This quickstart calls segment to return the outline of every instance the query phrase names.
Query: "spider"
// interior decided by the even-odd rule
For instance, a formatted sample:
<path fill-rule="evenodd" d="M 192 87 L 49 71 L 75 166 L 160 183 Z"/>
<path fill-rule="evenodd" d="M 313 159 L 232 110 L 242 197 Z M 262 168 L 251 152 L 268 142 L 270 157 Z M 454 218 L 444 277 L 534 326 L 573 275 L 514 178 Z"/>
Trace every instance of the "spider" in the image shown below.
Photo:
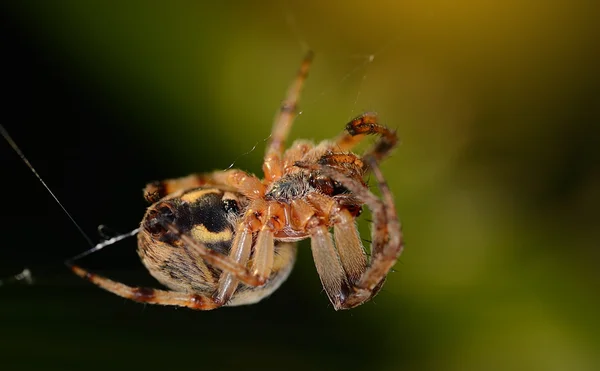
<path fill-rule="evenodd" d="M 296 108 L 312 59 L 310 51 L 305 57 L 275 118 L 271 135 L 267 143 L 263 166 L 264 179 L 237 169 L 195 174 L 186 177 L 149 183 L 144 190 L 144 198 L 152 204 L 145 213 L 138 234 L 138 255 L 150 274 L 170 290 L 129 286 L 90 272 L 79 266 L 70 264 L 72 271 L 79 276 L 119 296 L 139 302 L 185 307 L 202 310 L 256 303 L 276 290 L 290 274 L 296 257 L 296 242 L 310 237 L 313 257 L 323 287 L 335 310 L 353 308 L 369 300 L 379 292 L 389 272 L 403 249 L 402 235 L 392 195 L 378 165 L 381 160 L 388 156 L 397 143 L 396 133 L 378 123 L 376 113 L 364 113 L 348 123 L 343 133 L 333 140 L 325 140 L 317 144 L 304 140 L 297 140 L 285 151 L 284 145 L 295 116 Z M 373 220 L 371 254 L 368 258 L 354 220 L 361 212 L 364 204 L 371 210 Z M 370 134 L 378 136 L 377 142 L 361 156 L 349 151 Z M 370 172 L 374 176 L 381 195 L 380 199 L 370 191 L 363 178 Z"/>

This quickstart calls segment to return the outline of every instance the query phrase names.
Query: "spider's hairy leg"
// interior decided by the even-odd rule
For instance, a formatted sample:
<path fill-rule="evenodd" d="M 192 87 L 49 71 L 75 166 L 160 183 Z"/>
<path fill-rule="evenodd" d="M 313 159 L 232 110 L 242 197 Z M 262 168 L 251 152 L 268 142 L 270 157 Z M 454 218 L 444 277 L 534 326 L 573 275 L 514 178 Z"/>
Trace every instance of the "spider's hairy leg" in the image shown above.
<path fill-rule="evenodd" d="M 391 192 L 378 166 L 377 161 L 374 157 L 369 157 L 365 160 L 373 173 L 383 198 L 378 198 L 359 182 L 325 166 L 319 167 L 322 172 L 341 183 L 368 206 L 372 213 L 373 222 L 372 233 L 371 258 L 369 265 L 354 286 L 352 291 L 343 304 L 343 309 L 353 308 L 367 301 L 377 293 L 385 279 L 387 274 L 396 262 L 403 249 L 403 242 L 400 222 L 397 217 L 396 210 Z"/>
<path fill-rule="evenodd" d="M 90 272 L 76 265 L 69 266 L 73 272 L 80 277 L 112 293 L 127 299 L 144 303 L 185 307 L 198 310 L 210 310 L 220 307 L 221 303 L 216 302 L 211 298 L 203 295 L 186 293 L 174 291 L 168 291 L 142 287 L 132 287 L 124 284 Z"/>
<path fill-rule="evenodd" d="M 264 244 L 269 241 L 269 236 L 264 234 L 271 231 L 265 230 L 261 210 L 268 209 L 265 201 L 261 199 L 256 199 L 247 209 L 241 221 L 236 228 L 235 235 L 227 260 L 245 268 L 243 272 L 238 272 L 228 269 L 224 270 L 220 278 L 217 292 L 215 295 L 216 300 L 222 303 L 226 303 L 234 294 L 242 278 L 239 273 L 250 276 L 254 282 L 251 286 L 261 286 L 265 284 L 270 276 L 260 274 L 262 271 L 257 271 L 254 265 L 256 261 L 253 262 L 253 267 L 249 270 L 247 267 L 252 250 L 253 232 L 260 230 L 259 235 L 261 241 L 257 240 L 258 252 L 255 247 L 255 253 L 262 259 L 269 259 L 269 254 L 264 249 Z M 272 267 L 272 251 L 271 253 L 271 262 L 268 268 L 269 275 Z M 274 249 L 273 243 L 266 248 Z M 262 265 L 267 263 L 261 260 L 260 264 Z M 260 269 L 266 269 L 266 266 Z M 272 242 L 272 235 L 270 239 Z"/>
<path fill-rule="evenodd" d="M 194 240 L 191 236 L 183 233 L 174 225 L 169 223 L 165 223 L 164 227 L 184 242 L 185 248 L 192 249 L 204 260 L 211 265 L 224 271 L 230 272 L 242 282 L 250 286 L 262 286 L 265 282 L 251 273 L 241 261 L 244 259 L 232 259 L 230 255 L 224 255 L 218 251 L 212 250 Z M 245 246 L 248 240 L 251 242 L 251 235 L 245 234 L 246 229 L 242 228 L 236 231 L 236 238 L 232 243 L 232 252 L 235 246 Z M 247 251 L 243 249 L 239 253 Z"/>
<path fill-rule="evenodd" d="M 212 173 L 196 173 L 183 177 L 158 181 L 154 181 L 147 184 L 143 191 L 144 199 L 149 203 L 153 203 L 172 193 L 182 190 L 196 188 L 203 186 L 217 185 L 217 184 Z"/>
<path fill-rule="evenodd" d="M 367 257 L 355 224 L 353 216 L 341 199 L 334 200 L 327 196 L 317 193 L 308 195 L 308 200 L 316 210 L 318 215 L 328 215 L 328 220 L 324 221 L 329 225 L 333 225 L 333 232 L 336 250 L 345 273 L 345 278 L 351 283 L 355 283 L 360 277 L 364 271 L 367 264 Z"/>
<path fill-rule="evenodd" d="M 260 277 L 266 280 L 270 275 L 273 267 L 274 255 L 274 232 L 266 225 L 264 225 L 258 234 L 255 247 L 255 251 L 252 262 L 251 269 L 252 272 L 255 276 Z"/>
<path fill-rule="evenodd" d="M 306 55 L 303 61 L 295 79 L 289 88 L 285 99 L 276 115 L 273 125 L 271 135 L 267 144 L 263 167 L 264 176 L 267 181 L 272 181 L 278 179 L 283 174 L 282 157 L 284 146 L 296 113 L 298 100 L 305 81 L 308 75 L 309 68 L 313 57 L 313 53 L 309 51 Z"/>
<path fill-rule="evenodd" d="M 392 150 L 396 147 L 398 140 L 396 132 L 378 123 L 377 113 L 371 112 L 366 112 L 350 121 L 346 126 L 346 132 L 342 134 L 336 139 L 335 144 L 341 151 L 349 151 L 360 142 L 368 135 L 379 135 L 377 142 L 369 149 L 365 153 L 363 157 L 374 157 L 379 162 L 390 154 Z"/>
<path fill-rule="evenodd" d="M 242 222 L 239 226 L 236 232 L 236 236 L 232 243 L 231 251 L 228 257 L 230 260 L 241 266 L 245 267 L 249 259 L 252 246 L 252 231 Z M 235 274 L 230 270 L 224 270 L 219 280 L 218 289 L 214 297 L 217 302 L 224 304 L 228 302 L 235 292 L 239 284 L 239 275 Z"/>
<path fill-rule="evenodd" d="M 402 252 L 404 245 L 400 222 L 398 218 L 392 193 L 375 158 L 370 157 L 365 159 L 374 176 L 381 194 L 382 201 L 377 198 L 367 189 L 363 189 L 363 196 L 357 195 L 364 198 L 369 193 L 376 201 L 380 201 L 379 206 L 383 207 L 383 211 L 387 222 L 385 225 L 378 225 L 374 224 L 374 229 L 373 234 L 380 234 L 377 239 L 373 238 L 374 243 L 377 242 L 373 247 L 372 253 L 376 261 L 371 263 L 370 268 L 372 275 L 385 274 L 391 269 Z M 373 287 L 378 283 L 368 283 L 368 273 L 366 271 L 358 285 L 360 287 Z M 369 207 L 375 202 L 370 201 Z M 356 183 L 352 186 L 356 188 Z M 351 179 L 350 182 L 355 183 Z"/>
<path fill-rule="evenodd" d="M 286 219 L 286 215 L 290 215 L 289 207 L 276 202 L 269 202 L 266 209 L 265 221 L 258 234 L 254 251 L 254 256 L 251 269 L 254 275 L 265 280 L 269 278 L 273 267 L 274 257 L 274 237 L 275 231 L 282 230 Z"/>
<path fill-rule="evenodd" d="M 219 186 L 221 190 L 225 187 L 231 187 L 231 190 L 236 190 L 251 198 L 257 198 L 261 196 L 261 192 L 265 190 L 259 179 L 240 170 L 235 169 L 225 171 L 217 171 L 210 173 L 196 173 L 183 177 L 151 182 L 147 184 L 143 191 L 144 197 L 149 203 L 153 203 L 172 193 L 189 189 L 207 186 Z"/>
<path fill-rule="evenodd" d="M 355 223 L 354 218 L 347 209 L 341 209 L 331 217 L 334 218 L 334 241 L 343 267 L 350 282 L 356 283 L 367 267 L 367 257 Z"/>
<path fill-rule="evenodd" d="M 292 144 L 283 154 L 283 171 L 288 172 L 294 167 L 296 162 L 301 160 L 308 153 L 314 148 L 314 144 L 312 142 L 305 140 L 295 140 Z"/>
<path fill-rule="evenodd" d="M 366 164 L 372 170 L 379 187 L 383 200 L 378 198 L 358 180 L 347 176 L 341 172 L 326 165 L 319 164 L 297 163 L 297 166 L 318 171 L 334 180 L 339 182 L 350 191 L 357 198 L 366 204 L 372 212 L 373 225 L 372 234 L 371 257 L 368 267 L 361 273 L 359 278 L 350 284 L 347 297 L 342 290 L 337 294 L 329 295 L 330 299 L 339 297 L 342 299 L 339 304 L 334 303 L 335 309 L 348 309 L 358 306 L 376 295 L 383 283 L 387 274 L 396 262 L 403 249 L 401 227 L 396 212 L 392 195 L 374 157 L 365 158 Z M 353 246 L 352 249 L 356 249 L 358 245 L 351 241 L 344 241 L 340 239 L 338 250 Z M 326 264 L 336 271 L 333 257 L 322 256 L 321 259 L 328 258 L 327 263 L 319 263 L 315 255 L 315 264 Z M 338 289 L 334 286 L 340 279 L 335 280 L 328 277 L 333 289 Z M 349 226 L 346 219 L 345 229 L 347 234 Z M 351 272 L 356 269 L 349 268 L 346 272 Z M 344 289 L 343 285 L 339 285 L 339 290 Z M 325 246 L 325 243 L 321 243 L 316 246 Z M 321 279 L 327 291 L 325 281 Z"/>
<path fill-rule="evenodd" d="M 256 200 L 262 198 L 265 193 L 265 186 L 256 176 L 237 169 L 231 169 L 233 170 L 221 171 L 216 171 L 211 174 L 211 179 L 219 184 L 232 187 L 238 192 L 252 200 Z"/>
<path fill-rule="evenodd" d="M 336 310 L 344 309 L 344 304 L 353 284 L 357 282 L 366 269 L 367 263 L 367 258 L 358 233 L 353 217 L 349 211 L 332 199 L 320 194 L 313 194 L 308 196 L 308 201 L 313 205 L 318 215 L 329 215 L 329 223 L 333 223 L 335 247 L 326 226 L 328 220 L 320 220 L 316 227 L 310 228 L 313 256 L 323 286 Z M 312 223 L 320 219 L 312 218 Z"/>
<path fill-rule="evenodd" d="M 366 169 L 364 163 L 360 157 L 353 153 L 350 152 L 346 153 L 327 153 L 322 156 L 318 159 L 318 164 L 328 166 L 329 168 L 338 170 L 349 175 L 353 175 L 362 178 Z"/>
<path fill-rule="evenodd" d="M 316 225 L 310 229 L 311 239 L 311 248 L 314 262 L 322 284 L 330 301 L 336 310 L 343 308 L 343 305 L 350 286 L 346 279 L 345 273 L 333 243 L 330 233 L 325 225 L 321 225 L 317 218 L 313 218 L 309 224 L 314 223 Z"/>
<path fill-rule="evenodd" d="M 258 231 L 254 248 L 254 253 L 249 272 L 259 284 L 254 286 L 261 286 L 265 284 L 271 275 L 274 262 L 274 231 L 283 228 L 282 222 L 285 218 L 284 206 L 274 202 L 267 204 L 262 200 L 256 200 L 248 209 L 242 221 L 238 226 L 236 232 L 236 237 L 232 243 L 229 259 L 245 266 L 248 264 L 252 247 L 253 232 Z M 217 301 L 225 303 L 230 299 L 235 292 L 239 283 L 239 278 L 236 273 L 229 271 L 223 273 L 220 278 L 218 291 L 215 297 Z M 266 210 L 264 216 L 260 210 Z"/>

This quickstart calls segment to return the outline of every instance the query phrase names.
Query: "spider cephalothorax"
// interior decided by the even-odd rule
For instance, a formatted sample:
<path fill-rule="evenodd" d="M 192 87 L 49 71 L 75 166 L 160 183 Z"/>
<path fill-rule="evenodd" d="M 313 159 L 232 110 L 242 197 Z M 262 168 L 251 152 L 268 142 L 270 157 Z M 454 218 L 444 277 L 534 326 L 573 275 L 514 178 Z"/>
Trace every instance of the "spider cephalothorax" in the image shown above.
<path fill-rule="evenodd" d="M 296 255 L 295 241 L 309 238 L 316 267 L 324 288 L 335 309 L 348 309 L 364 303 L 377 293 L 402 250 L 401 232 L 392 197 L 378 164 L 396 146 L 396 133 L 378 124 L 375 113 L 365 113 L 347 124 L 346 131 L 337 138 L 316 144 L 303 140 L 296 141 L 285 151 L 284 144 L 295 115 L 296 105 L 312 58 L 308 54 L 276 118 L 263 163 L 264 179 L 237 169 L 192 175 L 182 178 L 149 183 L 143 195 L 151 204 L 142 221 L 138 237 L 138 254 L 150 273 L 172 291 L 131 287 L 91 273 L 77 266 L 72 266 L 75 273 L 116 294 L 136 301 L 206 310 L 220 307 L 255 303 L 271 293 L 285 280 L 291 271 Z M 373 217 L 371 256 L 367 257 L 354 220 L 364 205 L 370 209 Z M 367 135 L 379 135 L 375 145 L 360 157 L 350 150 Z M 381 192 L 381 199 L 371 193 L 364 180 L 366 173 L 372 173 Z"/>

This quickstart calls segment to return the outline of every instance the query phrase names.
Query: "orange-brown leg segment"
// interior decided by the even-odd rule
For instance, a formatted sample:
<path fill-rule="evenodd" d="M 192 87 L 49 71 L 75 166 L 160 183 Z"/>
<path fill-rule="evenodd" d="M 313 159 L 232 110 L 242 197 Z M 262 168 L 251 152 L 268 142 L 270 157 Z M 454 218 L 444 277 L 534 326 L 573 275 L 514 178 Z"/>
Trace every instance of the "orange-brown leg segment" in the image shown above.
<path fill-rule="evenodd" d="M 342 309 L 350 287 L 345 274 L 344 270 L 330 234 L 327 227 L 323 225 L 318 225 L 318 219 L 314 218 L 311 222 L 315 221 L 315 226 L 309 229 L 311 236 L 311 248 L 315 265 L 323 287 L 330 301 L 336 310 Z"/>
<path fill-rule="evenodd" d="M 367 262 L 366 255 L 363 247 L 352 215 L 340 200 L 335 200 L 324 195 L 312 193 L 306 198 L 312 207 L 312 214 L 316 215 L 305 225 L 311 236 L 311 247 L 315 264 L 323 286 L 330 300 L 336 310 L 343 309 L 346 298 L 351 293 L 352 287 L 364 273 Z M 335 248 L 329 231 L 330 225 L 333 224 Z M 306 164 L 306 166 L 319 168 L 317 164 Z"/>
<path fill-rule="evenodd" d="M 263 197 L 265 192 L 265 186 L 256 176 L 237 169 L 231 169 L 233 170 L 221 171 L 216 171 L 211 174 L 211 179 L 217 184 L 221 184 L 232 187 L 237 192 L 241 193 L 250 199 L 255 200 Z"/>
<path fill-rule="evenodd" d="M 298 100 L 305 81 L 307 77 L 313 54 L 312 52 L 308 52 L 304 59 L 298 72 L 296 78 L 288 90 L 286 97 L 281 106 L 276 116 L 266 150 L 264 159 L 263 170 L 266 180 L 270 182 L 279 178 L 283 173 L 282 154 L 284 150 L 284 146 L 296 113 Z"/>
<path fill-rule="evenodd" d="M 274 233 L 268 225 L 264 225 L 262 229 L 259 232 L 257 236 L 251 268 L 254 275 L 266 279 L 271 275 L 274 259 Z"/>
<path fill-rule="evenodd" d="M 274 202 L 267 204 L 260 200 L 254 202 L 246 212 L 243 220 L 238 226 L 235 237 L 232 243 L 229 259 L 240 265 L 248 266 L 252 249 L 253 231 L 259 230 L 257 236 L 249 272 L 258 282 L 266 283 L 270 276 L 273 268 L 274 260 L 274 231 L 282 227 L 281 222 L 285 217 L 285 213 L 284 206 Z M 219 281 L 219 287 L 216 296 L 217 300 L 224 303 L 228 301 L 234 294 L 239 282 L 239 278 L 237 273 L 229 271 L 223 273 Z M 256 215 L 259 210 L 267 210 L 262 222 Z"/>
<path fill-rule="evenodd" d="M 303 140 L 297 140 L 283 153 L 283 168 L 284 172 L 288 172 L 294 167 L 296 162 L 301 160 L 309 151 L 313 149 L 314 145 L 312 142 Z"/>
<path fill-rule="evenodd" d="M 151 288 L 137 287 L 132 287 L 124 284 L 90 272 L 76 265 L 69 266 L 75 274 L 84 279 L 112 293 L 127 299 L 139 302 L 145 303 L 174 306 L 186 307 L 197 310 L 211 310 L 219 307 L 223 304 L 215 302 L 212 298 L 202 295 L 171 291 L 159 290 Z"/>
<path fill-rule="evenodd" d="M 339 292 L 328 293 L 330 298 L 340 298 L 339 303 L 332 301 L 336 309 L 349 309 L 364 303 L 377 293 L 390 270 L 396 262 L 403 249 L 402 237 L 400 224 L 397 217 L 392 195 L 374 157 L 370 157 L 365 160 L 375 176 L 382 195 L 383 201 L 370 192 L 361 182 L 350 178 L 328 166 L 315 164 L 298 164 L 302 167 L 316 169 L 340 183 L 366 204 L 372 212 L 373 223 L 371 253 L 371 258 L 369 264 L 355 283 L 351 285 L 346 296 L 343 285 L 337 283 L 342 279 L 329 277 L 331 274 L 341 275 L 335 263 L 335 259 L 325 255 L 319 257 L 315 256 L 316 264 L 331 267 L 332 271 L 325 273 L 327 279 L 322 283 L 331 282 L 332 291 L 339 287 Z M 353 249 L 356 249 L 355 242 L 346 242 L 340 241 L 340 247 L 354 245 Z M 318 263 L 316 259 L 323 259 L 323 263 Z M 319 244 L 325 246 L 325 242 Z"/>
<path fill-rule="evenodd" d="M 400 223 L 398 219 L 392 195 L 386 182 L 377 164 L 377 159 L 370 157 L 365 160 L 373 173 L 381 193 L 383 201 L 379 199 L 366 188 L 357 182 L 340 174 L 329 174 L 332 178 L 337 180 L 350 190 L 360 199 L 364 201 L 371 210 L 373 219 L 371 254 L 371 259 L 368 267 L 356 284 L 352 293 L 348 297 L 344 304 L 344 308 L 351 308 L 361 304 L 377 293 L 390 270 L 395 264 L 403 249 L 403 242 Z"/>
<path fill-rule="evenodd" d="M 334 224 L 333 242 L 327 226 L 318 224 L 322 222 L 315 216 L 308 225 L 311 236 L 311 248 L 316 267 L 324 289 L 336 310 L 348 308 L 346 302 L 353 291 L 353 287 L 364 273 L 367 265 L 367 259 L 352 215 L 345 209 L 331 211 Z"/>
<path fill-rule="evenodd" d="M 346 209 L 342 209 L 333 215 L 334 223 L 334 239 L 336 248 L 340 257 L 341 262 L 349 282 L 356 283 L 364 272 L 367 266 L 367 257 L 355 223 L 354 218 Z"/>
<path fill-rule="evenodd" d="M 236 236 L 232 243 L 231 250 L 228 259 L 243 267 L 245 267 L 249 259 L 252 246 L 252 233 L 242 222 L 236 232 Z M 234 273 L 230 270 L 224 270 L 219 281 L 219 286 L 215 297 L 218 302 L 224 304 L 228 302 L 235 292 L 239 284 L 239 273 Z M 255 278 L 257 278 L 250 272 L 248 272 Z"/>
<path fill-rule="evenodd" d="M 355 118 L 346 125 L 346 133 L 344 133 L 336 140 L 335 145 L 343 151 L 348 151 L 364 139 L 366 135 L 379 135 L 379 138 L 372 148 L 366 151 L 363 157 L 373 156 L 379 162 L 390 154 L 392 150 L 396 147 L 398 140 L 396 132 L 378 123 L 377 113 L 371 112 L 367 112 Z"/>
<path fill-rule="evenodd" d="M 242 259 L 232 258 L 232 256 L 225 255 L 217 251 L 211 249 L 197 242 L 190 236 L 179 231 L 174 225 L 166 223 L 164 227 L 184 242 L 184 249 L 192 249 L 204 260 L 209 264 L 219 269 L 230 273 L 244 283 L 250 286 L 261 286 L 265 284 L 265 279 L 255 276 L 246 266 Z M 246 246 L 247 243 L 251 243 L 252 235 L 248 233 L 237 230 L 236 235 L 237 243 L 234 239 L 232 246 L 232 251 L 236 245 Z M 244 255 L 248 249 L 244 248 L 243 253 Z M 244 239 L 240 241 L 243 235 Z"/>
<path fill-rule="evenodd" d="M 400 222 L 398 218 L 392 194 L 378 165 L 376 159 L 372 158 L 365 159 L 372 171 L 381 193 L 382 200 L 379 204 L 383 209 L 386 221 L 385 226 L 382 222 L 384 218 L 379 218 L 379 225 L 375 220 L 372 233 L 374 243 L 372 247 L 372 260 L 368 269 L 362 277 L 357 286 L 371 290 L 380 282 L 376 277 L 381 277 L 386 275 L 396 262 L 403 250 L 404 245 Z"/>
<path fill-rule="evenodd" d="M 222 189 L 230 187 L 232 191 L 237 191 L 252 199 L 260 198 L 264 193 L 264 186 L 258 178 L 241 170 L 234 169 L 225 171 L 217 171 L 210 173 L 202 173 L 192 174 L 185 177 L 152 182 L 146 185 L 144 192 L 144 198 L 150 203 L 154 203 L 168 195 L 178 191 L 201 187 L 217 186 Z"/>
<path fill-rule="evenodd" d="M 198 173 L 196 174 L 192 174 L 185 177 L 152 182 L 147 184 L 143 191 L 145 200 L 150 203 L 156 202 L 166 196 L 177 191 L 205 186 L 215 185 L 212 174 L 208 173 Z"/>
<path fill-rule="evenodd" d="M 366 168 L 361 158 L 353 153 L 328 153 L 319 158 L 318 162 L 320 165 L 324 165 L 353 177 L 362 178 L 364 175 Z"/>

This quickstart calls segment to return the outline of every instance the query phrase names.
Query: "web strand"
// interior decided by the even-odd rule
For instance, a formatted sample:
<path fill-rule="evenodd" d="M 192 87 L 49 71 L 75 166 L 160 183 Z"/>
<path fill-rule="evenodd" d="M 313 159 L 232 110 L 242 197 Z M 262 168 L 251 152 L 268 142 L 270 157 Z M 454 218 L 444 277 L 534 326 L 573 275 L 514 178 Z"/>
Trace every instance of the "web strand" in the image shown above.
<path fill-rule="evenodd" d="M 137 228 L 129 232 L 110 238 L 93 246 L 92 248 L 72 257 L 65 261 L 65 264 L 70 265 L 75 261 L 80 259 L 91 254 L 100 250 L 107 246 L 111 245 L 124 239 L 135 235 L 139 232 L 140 228 Z"/>
<path fill-rule="evenodd" d="M 72 216 L 58 199 L 34 168 L 17 145 L 4 127 L 4 126 L 0 124 L 0 132 L 9 144 L 27 166 L 33 173 L 42 184 L 68 217 L 78 230 L 85 239 L 89 245 L 93 247 L 94 243 L 91 240 Z"/>

